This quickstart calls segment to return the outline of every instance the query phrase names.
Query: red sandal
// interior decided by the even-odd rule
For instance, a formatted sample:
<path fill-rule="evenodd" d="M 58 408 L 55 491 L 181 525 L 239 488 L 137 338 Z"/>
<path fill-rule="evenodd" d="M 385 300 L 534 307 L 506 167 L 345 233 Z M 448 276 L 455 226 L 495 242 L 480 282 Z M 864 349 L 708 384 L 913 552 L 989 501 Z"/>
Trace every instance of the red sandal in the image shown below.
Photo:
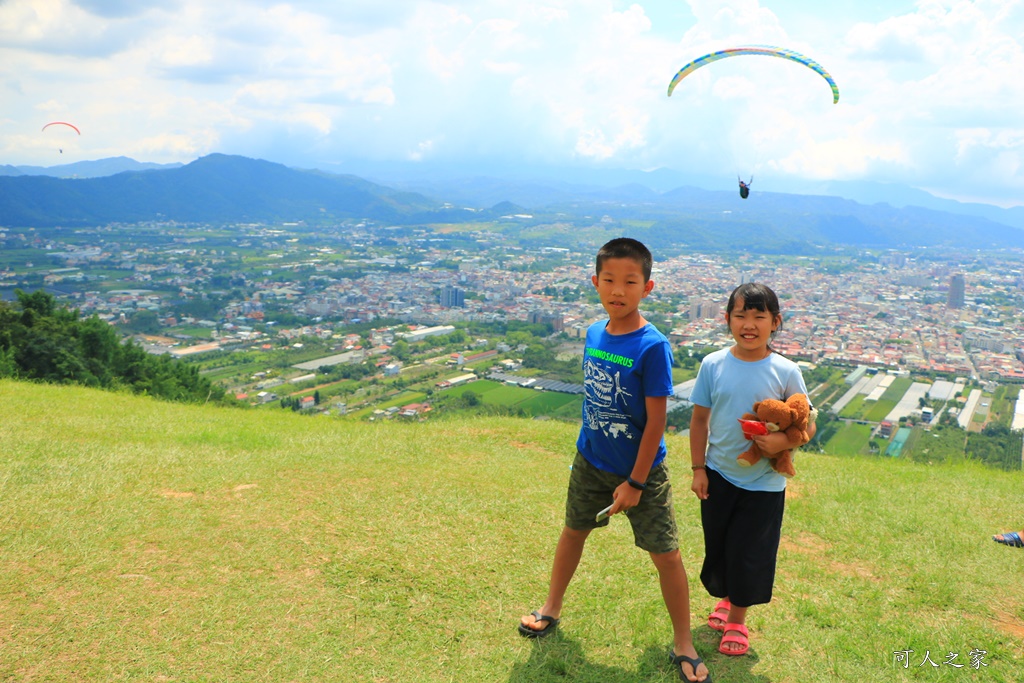
<path fill-rule="evenodd" d="M 749 649 L 749 633 L 747 628 L 744 624 L 732 623 L 727 623 L 723 630 L 724 634 L 719 645 L 719 652 L 731 656 L 739 656 L 745 654 Z M 727 643 L 735 643 L 742 647 L 737 650 L 724 648 Z M 740 635 L 730 635 L 731 631 Z"/>
<path fill-rule="evenodd" d="M 728 620 L 728 615 L 731 605 L 728 599 L 721 599 L 716 605 L 713 611 L 708 617 L 708 626 L 717 631 L 723 631 Z M 713 620 L 716 620 L 721 623 L 714 623 Z M 720 614 L 724 611 L 724 615 Z"/>

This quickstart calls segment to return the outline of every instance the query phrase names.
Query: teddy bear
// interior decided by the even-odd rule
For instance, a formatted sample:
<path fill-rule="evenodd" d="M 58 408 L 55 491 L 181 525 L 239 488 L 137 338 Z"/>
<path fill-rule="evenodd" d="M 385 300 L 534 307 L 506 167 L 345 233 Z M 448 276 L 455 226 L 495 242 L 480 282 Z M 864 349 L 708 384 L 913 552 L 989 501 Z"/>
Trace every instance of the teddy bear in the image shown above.
<path fill-rule="evenodd" d="M 755 420 L 763 422 L 768 432 L 782 431 L 786 433 L 791 443 L 806 444 L 810 438 L 807 430 L 812 412 L 806 395 L 798 392 L 784 401 L 773 399 L 768 399 L 755 403 L 753 407 L 754 413 L 745 413 L 740 420 Z M 795 469 L 793 463 L 792 449 L 787 449 L 773 455 L 767 455 L 762 453 L 756 443 L 752 441 L 750 447 L 738 456 L 738 463 L 742 466 L 751 466 L 756 463 L 763 457 L 768 457 L 774 470 L 785 477 L 795 476 Z"/>

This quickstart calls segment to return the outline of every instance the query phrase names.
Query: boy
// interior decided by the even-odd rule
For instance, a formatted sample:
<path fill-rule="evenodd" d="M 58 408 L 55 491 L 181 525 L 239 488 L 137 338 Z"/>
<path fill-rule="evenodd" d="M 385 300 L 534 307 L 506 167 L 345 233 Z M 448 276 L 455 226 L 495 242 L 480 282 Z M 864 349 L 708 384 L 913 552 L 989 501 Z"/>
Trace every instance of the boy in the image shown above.
<path fill-rule="evenodd" d="M 527 637 L 545 637 L 556 629 L 562 609 L 564 595 L 582 555 L 586 538 L 594 528 L 608 525 L 607 518 L 596 522 L 595 515 L 611 503 L 610 516 L 624 511 L 631 523 L 636 546 L 649 552 L 659 574 L 661 589 L 673 626 L 674 646 L 669 656 L 684 680 L 711 681 L 710 675 L 695 651 L 690 630 L 688 584 L 678 545 L 670 482 L 664 460 L 667 397 L 672 393 L 672 353 L 668 339 L 642 317 L 638 304 L 653 290 L 651 253 L 641 242 L 628 238 L 617 238 L 602 246 L 596 257 L 596 274 L 591 278 L 609 319 L 592 324 L 587 332 L 584 358 L 585 392 L 583 418 L 567 494 L 565 524 L 556 548 L 547 600 L 539 610 L 522 617 L 518 632 Z"/>

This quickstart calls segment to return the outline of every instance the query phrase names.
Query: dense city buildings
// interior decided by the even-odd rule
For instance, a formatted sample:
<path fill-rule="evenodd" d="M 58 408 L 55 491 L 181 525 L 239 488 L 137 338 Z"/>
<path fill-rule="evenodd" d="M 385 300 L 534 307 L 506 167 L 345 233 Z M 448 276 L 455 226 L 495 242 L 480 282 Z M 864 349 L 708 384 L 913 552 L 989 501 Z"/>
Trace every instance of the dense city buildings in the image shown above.
<path fill-rule="evenodd" d="M 0 262 L 0 292 L 47 287 L 89 316 L 94 313 L 129 332 L 143 319 L 181 347 L 200 342 L 227 345 L 309 335 L 329 338 L 343 333 L 346 326 L 384 319 L 427 328 L 472 322 L 495 323 L 518 321 L 544 324 L 574 340 L 602 313 L 590 280 L 597 241 L 574 249 L 527 245 L 483 229 L 445 236 L 426 228 L 387 228 L 358 224 L 318 234 L 268 226 L 238 226 L 205 232 L 180 226 L 110 226 L 67 233 L 9 229 L 0 232 L 0 253 L 15 255 Z M 722 346 L 730 341 L 722 319 L 729 292 L 742 281 L 764 281 L 781 295 L 785 324 L 775 344 L 786 355 L 807 361 L 1023 383 L 1024 269 L 1019 252 L 940 253 L 926 250 L 868 250 L 811 257 L 657 252 L 653 288 L 644 308 L 677 345 L 693 348 Z M 190 342 L 188 337 L 203 328 L 209 331 Z M 368 348 L 388 349 L 383 341 Z"/>

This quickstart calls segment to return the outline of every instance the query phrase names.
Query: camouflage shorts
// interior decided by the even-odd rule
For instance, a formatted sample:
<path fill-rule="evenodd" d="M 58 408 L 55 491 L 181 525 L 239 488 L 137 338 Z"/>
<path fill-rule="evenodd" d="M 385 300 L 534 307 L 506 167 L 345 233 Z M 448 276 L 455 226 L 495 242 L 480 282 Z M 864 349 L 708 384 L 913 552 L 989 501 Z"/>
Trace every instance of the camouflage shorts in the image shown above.
<path fill-rule="evenodd" d="M 647 480 L 647 489 L 643 491 L 638 506 L 624 512 L 631 524 L 636 546 L 651 553 L 660 554 L 678 549 L 678 537 L 667 467 L 662 463 L 651 470 Z M 572 468 L 567 496 L 565 522 L 566 526 L 573 529 L 582 530 L 606 526 L 610 519 L 595 523 L 596 514 L 613 502 L 612 491 L 626 480 L 617 475 L 598 469 L 577 452 Z"/>

